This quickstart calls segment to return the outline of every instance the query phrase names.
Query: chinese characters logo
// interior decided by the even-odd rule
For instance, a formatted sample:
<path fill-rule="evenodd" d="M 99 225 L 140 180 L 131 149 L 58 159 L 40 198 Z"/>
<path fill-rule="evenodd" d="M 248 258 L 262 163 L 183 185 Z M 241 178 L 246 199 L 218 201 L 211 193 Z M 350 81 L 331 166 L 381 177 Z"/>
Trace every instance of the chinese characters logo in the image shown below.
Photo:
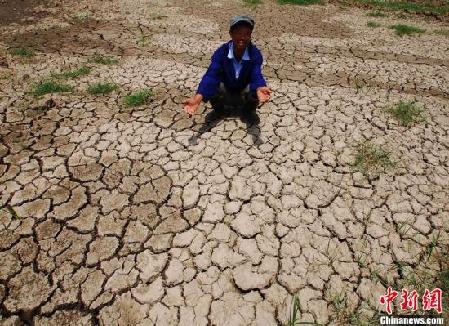
<path fill-rule="evenodd" d="M 438 313 L 442 313 L 442 289 L 436 288 L 431 291 L 426 288 L 424 293 L 421 298 L 421 302 L 423 310 L 428 311 L 433 309 L 437 311 Z M 401 298 L 400 306 L 401 310 L 409 310 L 416 311 L 418 308 L 418 300 L 419 296 L 416 290 L 410 291 L 410 292 L 406 289 L 402 289 L 400 298 Z M 379 300 L 380 304 L 385 305 L 385 311 L 391 315 L 393 311 L 392 307 L 393 305 L 393 301 L 399 296 L 399 292 L 394 290 L 390 287 L 389 287 L 386 294 L 380 296 Z"/>

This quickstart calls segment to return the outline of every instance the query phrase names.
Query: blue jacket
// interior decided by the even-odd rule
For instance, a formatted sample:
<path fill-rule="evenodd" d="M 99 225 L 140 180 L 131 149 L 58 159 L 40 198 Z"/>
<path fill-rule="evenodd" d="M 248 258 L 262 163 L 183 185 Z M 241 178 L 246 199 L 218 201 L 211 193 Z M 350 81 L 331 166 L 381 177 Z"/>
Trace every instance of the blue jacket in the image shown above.
<path fill-rule="evenodd" d="M 248 49 L 250 60 L 243 60 L 243 66 L 238 79 L 235 78 L 235 72 L 232 60 L 228 58 L 229 45 L 229 41 L 218 48 L 212 56 L 210 66 L 200 82 L 197 93 L 203 95 L 203 101 L 206 102 L 215 95 L 221 82 L 223 82 L 226 89 L 231 93 L 235 93 L 243 91 L 249 83 L 251 93 L 255 94 L 258 87 L 266 86 L 266 82 L 261 71 L 261 67 L 263 60 L 261 52 L 255 45 L 251 43 L 248 45 Z"/>

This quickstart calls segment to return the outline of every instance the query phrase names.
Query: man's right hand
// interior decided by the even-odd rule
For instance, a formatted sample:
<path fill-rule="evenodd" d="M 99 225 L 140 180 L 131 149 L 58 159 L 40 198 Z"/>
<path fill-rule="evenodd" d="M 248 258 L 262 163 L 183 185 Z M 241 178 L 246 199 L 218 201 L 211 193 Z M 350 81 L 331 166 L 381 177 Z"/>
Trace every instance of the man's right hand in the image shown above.
<path fill-rule="evenodd" d="M 184 104 L 184 109 L 189 115 L 193 115 L 197 110 L 203 98 L 204 97 L 200 94 L 196 94 L 196 95 L 192 97 L 187 99 L 183 104 Z"/>

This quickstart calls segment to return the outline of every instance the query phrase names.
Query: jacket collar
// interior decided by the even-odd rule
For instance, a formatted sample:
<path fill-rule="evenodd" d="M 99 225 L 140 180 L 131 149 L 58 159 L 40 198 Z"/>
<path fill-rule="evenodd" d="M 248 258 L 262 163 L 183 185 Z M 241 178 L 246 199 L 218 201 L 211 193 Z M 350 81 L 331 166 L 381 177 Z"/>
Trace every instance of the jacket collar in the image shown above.
<path fill-rule="evenodd" d="M 228 53 L 227 57 L 230 59 L 234 59 L 233 45 L 233 41 L 230 41 L 228 44 Z M 242 57 L 242 60 L 249 61 L 250 59 L 249 53 L 248 51 L 248 47 L 250 46 L 247 46 L 244 53 Z"/>

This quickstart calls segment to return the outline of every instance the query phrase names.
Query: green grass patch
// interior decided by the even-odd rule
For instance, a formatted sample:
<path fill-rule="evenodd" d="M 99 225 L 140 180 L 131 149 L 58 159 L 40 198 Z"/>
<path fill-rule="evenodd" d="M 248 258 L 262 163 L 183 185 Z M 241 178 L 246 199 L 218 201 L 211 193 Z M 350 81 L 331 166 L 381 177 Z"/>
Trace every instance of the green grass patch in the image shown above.
<path fill-rule="evenodd" d="M 102 94 L 100 95 L 102 95 L 110 93 L 117 89 L 118 89 L 118 85 L 114 83 L 97 83 L 95 84 L 89 85 L 87 90 L 89 94 L 96 95 Z"/>
<path fill-rule="evenodd" d="M 386 109 L 385 111 L 399 121 L 401 125 L 405 126 L 409 126 L 415 123 L 422 122 L 426 120 L 423 114 L 424 110 L 415 103 L 417 102 L 410 101 L 406 102 L 400 101 L 393 106 Z"/>
<path fill-rule="evenodd" d="M 124 98 L 124 104 L 128 107 L 132 107 L 139 106 L 145 104 L 148 100 L 153 94 L 151 90 L 145 89 L 129 95 Z"/>
<path fill-rule="evenodd" d="M 137 43 L 138 43 L 138 45 L 142 47 L 146 46 L 147 43 L 149 39 L 149 35 L 146 35 L 142 33 L 140 36 L 140 37 Z"/>
<path fill-rule="evenodd" d="M 244 3 L 248 5 L 255 6 L 262 4 L 262 0 L 243 0 Z"/>
<path fill-rule="evenodd" d="M 56 82 L 57 81 L 49 80 L 47 81 L 43 81 L 38 83 L 34 85 L 32 90 L 30 94 L 37 97 L 40 96 L 51 93 L 60 93 L 69 92 L 73 91 L 73 86 Z"/>
<path fill-rule="evenodd" d="M 372 11 L 367 13 L 367 16 L 372 17 L 385 17 L 387 16 L 384 12 L 380 11 Z"/>
<path fill-rule="evenodd" d="M 278 0 L 278 3 L 282 4 L 286 4 L 303 5 L 308 5 L 319 4 L 323 4 L 323 1 L 321 0 Z"/>
<path fill-rule="evenodd" d="M 449 13 L 449 4 L 444 5 L 440 5 L 434 4 L 429 1 L 413 2 L 402 1 L 380 0 L 357 0 L 357 1 L 379 9 L 398 11 L 403 11 L 421 13 L 431 13 L 443 15 Z"/>
<path fill-rule="evenodd" d="M 373 28 L 377 28 L 381 26 L 382 25 L 374 21 L 368 21 L 367 23 L 367 27 Z"/>
<path fill-rule="evenodd" d="M 442 29 L 434 31 L 435 34 L 439 35 L 448 36 L 449 38 L 449 30 L 447 29 Z"/>
<path fill-rule="evenodd" d="M 83 22 L 88 20 L 91 16 L 92 15 L 90 11 L 78 11 L 74 16 L 74 18 L 78 20 Z"/>
<path fill-rule="evenodd" d="M 19 56 L 25 58 L 29 58 L 33 56 L 34 56 L 34 52 L 32 50 L 25 48 L 21 47 L 19 48 L 14 48 L 9 50 L 9 53 L 14 56 Z"/>
<path fill-rule="evenodd" d="M 406 35 L 410 35 L 424 33 L 426 29 L 422 29 L 415 26 L 402 24 L 397 24 L 395 25 L 390 26 L 390 28 L 395 30 L 396 34 L 400 36 Z"/>
<path fill-rule="evenodd" d="M 81 76 L 88 75 L 92 70 L 92 68 L 87 66 L 83 66 L 79 68 L 78 69 L 65 71 L 61 72 L 62 73 L 55 74 L 52 76 L 59 78 L 76 78 Z"/>
<path fill-rule="evenodd" d="M 367 174 L 377 173 L 380 171 L 384 171 L 388 168 L 392 167 L 396 164 L 390 159 L 390 154 L 379 146 L 368 142 L 364 142 L 358 146 L 356 156 L 355 155 L 354 167 L 362 173 Z"/>
<path fill-rule="evenodd" d="M 118 63 L 118 60 L 112 57 L 100 55 L 96 55 L 89 59 L 89 62 L 105 65 L 113 65 Z"/>

